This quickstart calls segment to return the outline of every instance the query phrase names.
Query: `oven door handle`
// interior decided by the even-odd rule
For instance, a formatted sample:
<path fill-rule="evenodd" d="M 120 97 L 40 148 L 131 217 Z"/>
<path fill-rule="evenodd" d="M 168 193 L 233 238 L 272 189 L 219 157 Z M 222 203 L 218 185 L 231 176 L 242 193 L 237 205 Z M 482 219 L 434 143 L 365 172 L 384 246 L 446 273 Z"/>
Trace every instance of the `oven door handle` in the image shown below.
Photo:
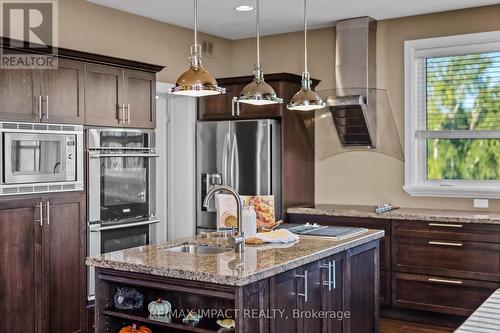
<path fill-rule="evenodd" d="M 160 222 L 160 220 L 149 220 L 151 221 L 147 221 L 132 223 L 121 224 L 112 226 L 98 227 L 94 229 L 90 229 L 90 232 L 98 232 L 102 231 L 119 229 L 128 228 L 139 226 L 154 224 L 156 224 Z"/>
<path fill-rule="evenodd" d="M 89 157 L 92 158 L 111 157 L 151 157 L 151 158 L 155 157 L 159 157 L 159 155 L 157 154 L 150 154 L 146 153 L 142 154 L 126 153 L 103 154 L 95 154 L 89 153 Z"/>

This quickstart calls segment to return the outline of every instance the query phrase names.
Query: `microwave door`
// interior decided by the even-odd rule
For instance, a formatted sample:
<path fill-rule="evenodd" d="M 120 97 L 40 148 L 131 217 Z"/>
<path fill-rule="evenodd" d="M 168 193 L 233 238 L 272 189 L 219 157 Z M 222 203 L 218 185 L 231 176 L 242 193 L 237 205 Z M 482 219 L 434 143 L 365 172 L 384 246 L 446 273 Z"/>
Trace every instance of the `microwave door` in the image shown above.
<path fill-rule="evenodd" d="M 66 143 L 61 136 L 46 134 L 6 133 L 4 136 L 4 160 L 9 163 L 4 163 L 5 184 L 19 184 L 41 182 L 54 182 L 66 180 L 64 175 L 66 170 Z"/>

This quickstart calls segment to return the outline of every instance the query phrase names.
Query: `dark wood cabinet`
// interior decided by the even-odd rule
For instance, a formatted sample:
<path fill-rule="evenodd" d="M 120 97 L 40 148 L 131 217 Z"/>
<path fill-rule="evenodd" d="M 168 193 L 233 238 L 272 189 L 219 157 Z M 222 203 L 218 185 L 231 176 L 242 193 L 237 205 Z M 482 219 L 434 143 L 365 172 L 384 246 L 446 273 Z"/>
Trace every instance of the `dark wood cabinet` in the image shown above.
<path fill-rule="evenodd" d="M 288 222 L 301 224 L 309 222 L 310 223 L 318 223 L 324 225 L 332 225 L 345 226 L 385 230 L 385 236 L 380 239 L 379 261 L 380 267 L 380 288 L 379 292 L 381 305 L 390 305 L 390 282 L 391 260 L 391 226 L 389 220 L 379 219 L 333 216 L 317 215 L 288 214 L 287 218 Z"/>
<path fill-rule="evenodd" d="M 41 218 L 39 211 L 36 207 L 40 200 L 32 199 L 25 199 L 0 205 L 0 265 L 1 269 L 0 280 L 0 312 L 2 316 L 2 325 L 5 330 L 16 332 L 41 332 L 41 323 L 39 319 L 39 312 L 42 307 L 42 295 L 40 291 L 42 281 L 41 258 L 41 230 L 39 222 Z"/>
<path fill-rule="evenodd" d="M 85 72 L 85 124 L 89 125 L 104 126 L 117 126 L 121 124 L 125 121 L 125 108 L 123 94 L 123 69 L 115 67 L 102 65 L 87 64 Z"/>
<path fill-rule="evenodd" d="M 461 279 L 449 278 L 438 276 L 434 276 L 417 274 L 395 273 L 393 276 L 392 286 L 393 290 L 393 305 L 400 307 L 435 312 L 445 314 L 468 316 L 480 306 L 496 289 L 500 288 L 500 283 Z"/>
<path fill-rule="evenodd" d="M 7 327 L 16 332 L 56 332 L 65 333 L 86 332 L 86 318 L 85 307 L 86 297 L 85 287 L 86 283 L 84 259 L 85 226 L 84 209 L 85 195 L 77 193 L 46 196 L 40 197 L 32 196 L 21 199 L 5 199 L 0 201 L 0 263 L 3 267 L 0 276 L 0 308 L 7 321 Z"/>
<path fill-rule="evenodd" d="M 174 315 L 180 309 L 218 310 L 235 309 L 236 332 L 243 333 L 295 333 L 339 333 L 378 332 L 378 239 L 333 255 L 289 270 L 284 272 L 240 287 L 172 278 L 100 268 L 96 268 L 96 327 L 99 332 L 116 332 L 119 328 L 134 322 L 143 323 L 155 331 L 170 330 L 178 332 L 220 332 L 220 328 L 215 323 L 216 317 L 207 316 L 195 326 L 187 326 Z M 114 308 L 113 299 L 117 286 L 135 286 L 146 296 L 147 301 L 160 297 L 170 301 L 174 311 L 170 321 L 162 321 L 151 319 L 146 311 L 122 311 Z"/>
<path fill-rule="evenodd" d="M 0 120 L 13 121 L 20 121 L 35 122 L 40 121 L 42 109 L 40 87 L 40 71 L 24 69 L 0 69 Z"/>
<path fill-rule="evenodd" d="M 84 98 L 84 66 L 82 62 L 65 59 L 58 59 L 58 68 L 54 69 L 25 70 L 7 69 L 0 69 L 0 120 L 15 121 L 62 123 L 83 124 Z"/>
<path fill-rule="evenodd" d="M 84 124 L 84 62 L 66 59 L 58 59 L 58 69 L 42 70 L 41 73 L 42 80 L 41 85 L 42 107 L 42 122 L 59 123 Z"/>
<path fill-rule="evenodd" d="M 89 125 L 106 126 L 136 127 L 139 128 L 155 128 L 155 107 L 156 77 L 154 73 L 143 72 L 102 65 L 86 65 L 85 94 L 85 124 Z"/>
<path fill-rule="evenodd" d="M 155 100 L 156 94 L 156 75 L 153 73 L 130 70 L 124 70 L 124 98 L 126 105 L 126 117 L 124 125 L 128 127 L 151 128 L 155 128 L 155 108 L 156 104 Z"/>
<path fill-rule="evenodd" d="M 47 302 L 48 306 L 44 307 L 46 314 L 47 332 L 75 333 L 86 331 L 86 313 L 85 309 L 86 289 L 86 272 L 84 260 L 85 256 L 84 238 L 85 232 L 85 211 L 84 198 L 81 194 L 49 197 L 43 200 L 45 207 L 45 221 L 43 235 L 44 264 L 46 283 L 45 283 Z"/>

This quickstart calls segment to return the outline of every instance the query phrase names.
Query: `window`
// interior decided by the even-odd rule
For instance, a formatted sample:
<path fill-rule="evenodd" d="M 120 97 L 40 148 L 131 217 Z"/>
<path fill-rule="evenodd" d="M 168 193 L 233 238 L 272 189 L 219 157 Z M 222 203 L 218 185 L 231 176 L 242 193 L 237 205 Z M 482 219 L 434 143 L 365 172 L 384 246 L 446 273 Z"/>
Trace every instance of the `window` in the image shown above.
<path fill-rule="evenodd" d="M 500 198 L 500 32 L 492 32 L 407 41 L 405 43 L 405 189 L 410 195 Z"/>

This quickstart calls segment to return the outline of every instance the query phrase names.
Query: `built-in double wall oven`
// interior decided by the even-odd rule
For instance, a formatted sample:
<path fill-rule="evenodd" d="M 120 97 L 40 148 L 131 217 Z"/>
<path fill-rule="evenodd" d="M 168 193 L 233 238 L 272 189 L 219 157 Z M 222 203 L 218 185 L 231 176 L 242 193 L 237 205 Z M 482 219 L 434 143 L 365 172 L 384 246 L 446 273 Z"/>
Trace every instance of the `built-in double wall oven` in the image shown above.
<path fill-rule="evenodd" d="M 154 243 L 156 239 L 156 227 L 159 221 L 155 216 L 155 167 L 157 154 L 155 148 L 155 138 L 154 131 L 146 130 L 96 128 L 87 130 L 88 140 L 88 189 L 87 193 L 88 217 L 88 243 L 89 255 L 96 255 Z M 94 270 L 89 268 L 89 277 L 88 295 L 91 300 L 94 295 Z"/>

